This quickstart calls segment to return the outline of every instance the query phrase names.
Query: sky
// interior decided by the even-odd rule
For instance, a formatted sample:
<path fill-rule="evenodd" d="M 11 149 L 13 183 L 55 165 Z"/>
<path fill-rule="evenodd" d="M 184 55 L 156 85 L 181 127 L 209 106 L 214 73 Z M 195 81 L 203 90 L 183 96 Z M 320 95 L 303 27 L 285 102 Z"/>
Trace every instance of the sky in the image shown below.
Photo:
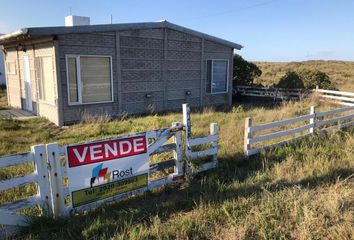
<path fill-rule="evenodd" d="M 8 33 L 21 28 L 39 26 L 64 26 L 64 17 L 71 14 L 91 17 L 91 24 L 108 24 L 111 14 L 113 18 L 113 23 L 146 22 L 164 20 L 234 42 L 239 43 L 245 47 L 236 53 L 251 61 L 295 61 L 318 60 L 345 60 L 354 61 L 354 0 L 200 0 L 117 0 L 113 1 L 103 0 L 98 1 L 88 0 L 18 0 L 14 1 L 0 0 L 0 33 Z"/>

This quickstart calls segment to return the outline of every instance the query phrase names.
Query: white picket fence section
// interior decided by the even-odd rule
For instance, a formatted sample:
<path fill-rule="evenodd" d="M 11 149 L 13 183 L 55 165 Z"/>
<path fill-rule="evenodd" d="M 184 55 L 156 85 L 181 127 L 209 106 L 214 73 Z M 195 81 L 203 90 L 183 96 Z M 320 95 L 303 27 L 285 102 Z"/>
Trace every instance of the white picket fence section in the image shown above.
<path fill-rule="evenodd" d="M 0 206 L 0 224 L 7 225 L 3 228 L 0 228 L 0 237 L 10 235 L 14 233 L 18 230 L 18 226 L 28 226 L 28 216 L 17 213 L 19 211 L 34 207 L 37 205 L 41 206 L 43 211 L 50 213 L 50 210 L 52 206 L 52 199 L 48 177 L 48 167 L 46 163 L 46 153 L 44 145 L 37 145 L 32 147 L 31 152 L 14 155 L 0 157 L 0 168 L 5 168 L 30 163 L 34 164 L 34 172 L 26 175 L 3 180 L 0 181 L 0 191 L 4 191 L 35 183 L 37 191 L 36 195 L 30 196 L 26 198 L 1 205 Z"/>
<path fill-rule="evenodd" d="M 316 88 L 314 91 L 315 92 L 322 98 L 332 101 L 334 103 L 345 106 L 354 106 L 354 93 L 352 92 L 346 92 L 340 91 L 328 90 Z"/>
<path fill-rule="evenodd" d="M 31 152 L 9 156 L 0 157 L 0 168 L 4 168 L 27 163 L 33 163 L 36 170 L 32 173 L 24 176 L 6 179 L 0 181 L 0 191 L 5 191 L 12 188 L 17 188 L 30 183 L 36 183 L 37 187 L 37 194 L 18 201 L 8 203 L 0 206 L 0 224 L 6 227 L 0 227 L 0 236 L 8 236 L 18 231 L 20 226 L 27 226 L 29 223 L 30 216 L 18 214 L 18 211 L 38 205 L 45 212 L 51 215 L 55 218 L 62 217 L 67 217 L 74 213 L 85 211 L 99 206 L 104 203 L 115 201 L 172 183 L 182 181 L 185 176 L 190 177 L 194 174 L 213 168 L 217 166 L 218 138 L 218 129 L 217 124 L 211 123 L 211 135 L 206 137 L 191 139 L 190 134 L 191 125 L 190 118 L 190 109 L 188 104 L 183 104 L 183 117 L 185 125 L 175 121 L 170 128 L 149 131 L 144 133 L 149 143 L 147 150 L 149 157 L 149 163 L 148 186 L 91 203 L 74 208 L 69 187 L 67 146 L 61 146 L 56 143 L 33 146 Z M 212 156 L 212 162 L 203 164 L 196 169 L 192 166 L 191 161 L 204 156 Z M 172 152 L 173 157 L 156 163 L 151 161 L 150 157 L 160 153 Z M 212 147 L 202 151 L 192 151 L 191 147 L 203 144 L 210 143 Z M 151 174 L 173 168 L 173 172 L 168 174 L 160 174 L 164 177 L 157 179 L 151 177 Z M 190 133 L 185 135 L 185 145 L 183 148 L 182 130 Z M 183 158 L 183 152 L 187 157 L 186 161 Z"/>
<path fill-rule="evenodd" d="M 310 135 L 316 133 L 347 127 L 354 125 L 354 107 L 346 107 L 329 111 L 316 113 L 313 105 L 310 110 L 310 114 L 289 119 L 260 125 L 253 125 L 252 118 L 246 118 L 245 123 L 244 146 L 244 152 L 246 156 L 250 156 L 259 153 L 264 150 L 280 146 L 290 142 Z M 301 122 L 305 122 L 305 125 L 299 126 L 295 128 L 287 130 L 277 131 L 263 135 L 256 135 L 256 132 L 282 127 Z M 279 138 L 300 133 L 304 133 L 300 135 L 289 139 L 266 145 L 254 147 L 253 145 L 262 143 L 263 142 Z M 329 119 L 322 119 L 326 117 L 344 113 L 348 114 L 344 116 L 339 116 Z"/>
<path fill-rule="evenodd" d="M 200 137 L 196 138 L 192 138 L 191 133 L 191 129 L 192 125 L 191 124 L 190 109 L 188 104 L 183 104 L 183 125 L 185 126 L 186 140 L 186 146 L 187 168 L 187 175 L 191 176 L 192 175 L 213 168 L 217 167 L 218 140 L 218 128 L 216 123 L 210 123 L 210 135 L 208 136 Z M 196 159 L 203 157 L 207 157 L 212 155 L 212 161 L 209 161 L 201 165 L 197 166 L 194 163 Z M 204 145 L 209 144 L 212 146 L 203 150 L 195 151 L 191 148 L 198 146 Z"/>
<path fill-rule="evenodd" d="M 298 100 L 303 95 L 307 92 L 303 89 L 297 89 L 275 88 L 262 87 L 250 86 L 236 86 L 234 90 L 236 95 L 246 96 L 251 97 L 255 97 L 270 98 L 274 100 Z"/>

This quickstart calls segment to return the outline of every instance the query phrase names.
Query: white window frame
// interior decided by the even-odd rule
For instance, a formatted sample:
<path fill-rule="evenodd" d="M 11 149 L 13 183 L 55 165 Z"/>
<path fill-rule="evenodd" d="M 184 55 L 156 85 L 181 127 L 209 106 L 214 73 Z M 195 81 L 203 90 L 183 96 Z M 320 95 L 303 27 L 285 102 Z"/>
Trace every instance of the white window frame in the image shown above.
<path fill-rule="evenodd" d="M 81 55 L 67 54 L 66 57 L 66 68 L 67 84 L 68 100 L 68 104 L 69 106 L 82 105 L 96 104 L 105 103 L 110 103 L 114 102 L 113 87 L 113 77 L 112 60 L 112 56 L 108 55 Z M 82 89 L 81 72 L 81 68 L 80 57 L 94 57 L 109 58 L 110 60 L 110 68 L 111 88 L 111 100 L 109 101 L 91 102 L 87 103 L 83 103 L 82 100 Z M 76 66 L 78 97 L 78 102 L 71 102 L 70 99 L 70 88 L 69 79 L 68 62 L 68 58 L 75 58 L 77 66 Z"/>
<path fill-rule="evenodd" d="M 208 61 L 210 61 L 212 62 L 211 67 L 211 76 L 210 83 L 211 89 L 210 87 L 210 92 L 207 92 L 206 85 L 205 90 L 206 94 L 214 95 L 217 94 L 221 94 L 228 93 L 229 85 L 229 60 L 227 59 L 207 59 L 206 62 L 206 69 L 205 67 L 206 71 L 208 66 Z M 226 61 L 227 63 L 227 67 L 226 71 L 227 75 L 226 82 L 226 91 L 220 92 L 213 92 L 213 86 L 212 88 L 213 78 L 213 67 L 214 61 Z M 207 79 L 207 74 L 206 76 L 206 81 Z"/>

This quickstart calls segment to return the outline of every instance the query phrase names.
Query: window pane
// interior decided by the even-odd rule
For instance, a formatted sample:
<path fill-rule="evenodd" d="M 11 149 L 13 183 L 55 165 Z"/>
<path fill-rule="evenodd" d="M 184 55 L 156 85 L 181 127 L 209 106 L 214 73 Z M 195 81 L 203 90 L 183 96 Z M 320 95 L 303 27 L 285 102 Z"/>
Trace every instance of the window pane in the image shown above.
<path fill-rule="evenodd" d="M 68 59 L 68 67 L 69 85 L 69 101 L 72 103 L 78 102 L 78 93 L 77 74 L 77 67 L 76 58 L 71 57 L 69 58 Z"/>
<path fill-rule="evenodd" d="M 207 76 L 206 87 L 206 91 L 207 93 L 211 93 L 211 87 L 212 75 L 211 77 L 212 71 L 212 60 L 207 60 L 207 74 L 206 78 Z"/>
<path fill-rule="evenodd" d="M 111 101 L 112 99 L 111 73 L 110 58 L 106 57 L 80 57 L 80 69 L 82 85 L 82 103 L 96 102 Z"/>
<path fill-rule="evenodd" d="M 214 60 L 213 63 L 213 72 L 212 91 L 213 93 L 222 92 L 226 92 L 227 88 L 227 61 L 223 60 Z"/>

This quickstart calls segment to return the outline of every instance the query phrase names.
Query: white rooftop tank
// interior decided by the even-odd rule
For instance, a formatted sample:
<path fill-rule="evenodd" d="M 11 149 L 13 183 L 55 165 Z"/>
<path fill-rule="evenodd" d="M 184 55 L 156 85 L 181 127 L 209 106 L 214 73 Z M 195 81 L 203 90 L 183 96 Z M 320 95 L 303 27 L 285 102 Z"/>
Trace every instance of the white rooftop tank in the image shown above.
<path fill-rule="evenodd" d="M 79 16 L 70 15 L 65 17 L 65 26 L 69 27 L 76 26 L 90 25 L 90 19 L 89 17 Z"/>

